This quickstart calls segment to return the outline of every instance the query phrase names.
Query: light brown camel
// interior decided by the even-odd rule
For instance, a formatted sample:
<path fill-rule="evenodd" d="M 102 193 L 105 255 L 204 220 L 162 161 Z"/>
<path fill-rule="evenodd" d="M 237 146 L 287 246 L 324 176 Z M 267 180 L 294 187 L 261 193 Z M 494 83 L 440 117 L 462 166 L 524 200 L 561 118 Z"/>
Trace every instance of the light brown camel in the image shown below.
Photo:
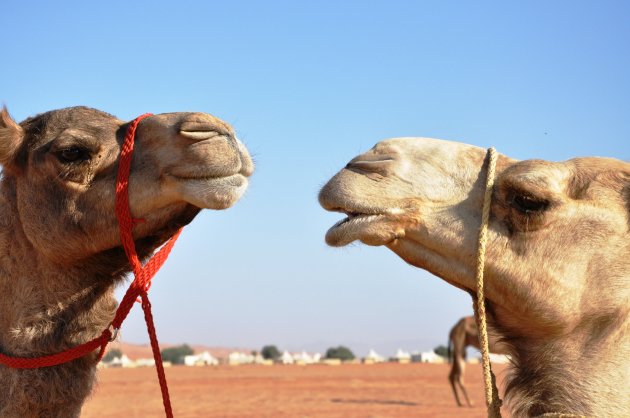
<path fill-rule="evenodd" d="M 121 245 L 114 208 L 117 162 L 127 123 L 101 111 L 82 107 L 75 107 L 45 113 L 16 124 L 4 108 L 0 114 L 0 162 L 3 167 L 0 194 L 0 352 L 10 356 L 33 357 L 56 353 L 97 337 L 112 319 L 117 304 L 113 292 L 130 268 Z M 129 187 L 130 208 L 133 217 L 144 219 L 134 230 L 138 254 L 145 258 L 181 226 L 190 223 L 201 208 L 224 209 L 235 203 L 245 191 L 254 166 L 244 146 L 237 140 L 231 127 L 215 117 L 202 113 L 172 113 L 152 116 L 142 121 L 137 130 Z M 63 365 L 29 370 L 18 370 L 0 366 L 0 416 L 4 418 L 78 417 L 84 400 L 91 390 L 95 374 L 97 352 Z"/>
<path fill-rule="evenodd" d="M 452 328 L 449 333 L 448 346 L 448 354 L 451 367 L 448 378 L 454 394 L 458 406 L 462 406 L 457 389 L 462 393 L 468 406 L 472 406 L 465 387 L 464 378 L 466 363 L 466 350 L 468 346 L 480 349 L 478 327 L 474 316 L 468 316 L 460 319 Z M 497 339 L 493 333 L 489 334 L 489 349 L 491 353 L 501 354 L 508 352 Z"/>
<path fill-rule="evenodd" d="M 536 416 L 550 411 L 602 417 L 629 417 L 630 411 L 630 163 L 604 158 L 580 158 L 558 163 L 535 160 L 518 161 L 499 155 L 492 200 L 485 268 L 486 294 L 489 323 L 507 347 L 514 363 L 506 390 L 508 405 L 514 416 Z M 486 150 L 465 144 L 424 138 L 399 138 L 381 142 L 369 151 L 353 159 L 323 187 L 318 198 L 324 209 L 346 213 L 348 217 L 334 225 L 326 234 L 327 244 L 342 246 L 358 240 L 369 245 L 384 245 L 412 265 L 425 269 L 458 288 L 474 294 L 477 239 L 480 223 L 486 168 Z"/>

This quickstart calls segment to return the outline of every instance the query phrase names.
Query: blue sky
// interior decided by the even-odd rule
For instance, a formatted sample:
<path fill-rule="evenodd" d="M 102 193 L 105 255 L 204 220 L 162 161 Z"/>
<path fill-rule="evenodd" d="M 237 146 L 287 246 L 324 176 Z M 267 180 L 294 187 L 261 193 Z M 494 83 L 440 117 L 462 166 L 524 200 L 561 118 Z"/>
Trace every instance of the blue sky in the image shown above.
<path fill-rule="evenodd" d="M 267 343 L 277 344 L 280 348 L 320 350 L 342 343 L 362 353 L 373 347 L 389 355 L 397 348 L 424 350 L 446 342 L 447 332 L 459 317 L 471 313 L 470 297 L 427 273 L 407 265 L 385 249 L 355 245 L 341 250 L 325 247 L 324 232 L 341 217 L 322 211 L 317 202 L 317 190 L 351 158 L 389 136 L 429 136 L 491 147 L 518 159 L 539 158 L 558 161 L 576 156 L 597 155 L 630 160 L 630 4 L 622 1 L 455 2 L 451 1 L 324 2 L 222 2 L 164 1 L 56 2 L 8 2 L 0 15 L 0 34 L 3 40 L 0 73 L 0 98 L 18 121 L 40 112 L 73 105 L 88 105 L 129 120 L 144 112 L 207 111 L 231 123 L 254 156 L 258 167 L 246 196 L 229 212 L 203 212 L 184 232 L 165 267 L 156 278 L 151 292 L 160 341 L 258 348 Z M 121 330 L 124 341 L 140 343 L 147 340 L 139 308 Z"/>

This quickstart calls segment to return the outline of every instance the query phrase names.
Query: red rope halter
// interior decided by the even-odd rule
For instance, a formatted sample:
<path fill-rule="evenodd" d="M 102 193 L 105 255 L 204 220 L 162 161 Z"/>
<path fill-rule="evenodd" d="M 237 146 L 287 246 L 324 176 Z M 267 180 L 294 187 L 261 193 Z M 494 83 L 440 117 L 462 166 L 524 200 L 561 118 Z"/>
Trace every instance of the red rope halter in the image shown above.
<path fill-rule="evenodd" d="M 125 319 L 136 301 L 140 301 L 144 313 L 160 384 L 165 411 L 168 418 L 173 417 L 165 374 L 154 325 L 150 302 L 147 293 L 151 284 L 151 280 L 166 260 L 182 229 L 180 228 L 143 267 L 136 252 L 132 231 L 135 220 L 130 216 L 128 189 L 131 160 L 134 145 L 135 131 L 140 121 L 152 114 L 145 114 L 138 117 L 130 123 L 122 146 L 116 184 L 116 215 L 118 220 L 123 247 L 130 263 L 135 277 L 119 305 L 114 318 L 109 326 L 97 337 L 90 341 L 59 353 L 46 356 L 31 358 L 12 357 L 0 354 L 0 363 L 11 368 L 28 369 L 53 366 L 69 362 L 90 353 L 99 348 L 98 361 L 102 359 L 107 344 L 113 340 Z"/>

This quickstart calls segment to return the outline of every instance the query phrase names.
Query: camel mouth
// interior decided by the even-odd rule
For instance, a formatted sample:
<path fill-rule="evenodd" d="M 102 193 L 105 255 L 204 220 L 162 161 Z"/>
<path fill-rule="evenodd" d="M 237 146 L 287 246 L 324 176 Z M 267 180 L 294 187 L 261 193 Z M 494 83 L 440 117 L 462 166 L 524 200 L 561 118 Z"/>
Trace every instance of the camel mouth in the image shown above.
<path fill-rule="evenodd" d="M 184 182 L 189 181 L 211 181 L 225 179 L 236 179 L 240 177 L 244 177 L 242 174 L 238 173 L 237 174 L 227 175 L 208 175 L 206 176 L 202 175 L 198 175 L 190 174 L 192 175 L 178 174 L 169 174 L 168 176 L 178 181 Z"/>
<path fill-rule="evenodd" d="M 200 208 L 217 210 L 226 209 L 234 205 L 244 194 L 248 186 L 248 181 L 247 177 L 239 173 L 222 177 L 184 177 L 172 176 L 171 178 L 175 181 L 176 187 L 182 200 Z"/>
<path fill-rule="evenodd" d="M 362 223 L 373 221 L 384 215 L 374 214 L 352 213 L 347 213 L 348 216 L 334 224 L 329 230 L 334 230 L 332 229 L 347 227 L 357 223 Z"/>
<path fill-rule="evenodd" d="M 327 232 L 325 238 L 327 244 L 331 246 L 338 247 L 344 246 L 358 240 L 368 245 L 376 246 L 385 245 L 397 238 L 396 233 L 390 227 L 391 211 L 367 212 L 360 212 L 342 209 L 336 209 L 332 210 L 346 214 L 347 216 L 333 225 Z"/>

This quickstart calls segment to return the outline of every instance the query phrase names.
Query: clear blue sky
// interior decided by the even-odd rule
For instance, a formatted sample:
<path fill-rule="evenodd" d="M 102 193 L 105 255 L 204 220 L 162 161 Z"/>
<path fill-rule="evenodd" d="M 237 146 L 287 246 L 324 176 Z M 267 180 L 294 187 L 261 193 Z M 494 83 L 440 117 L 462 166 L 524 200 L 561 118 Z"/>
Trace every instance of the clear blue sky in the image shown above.
<path fill-rule="evenodd" d="M 371 346 L 389 355 L 397 348 L 422 351 L 444 343 L 450 326 L 460 317 L 472 312 L 469 297 L 425 272 L 410 267 L 385 249 L 356 245 L 338 250 L 326 247 L 323 234 L 340 216 L 322 211 L 316 200 L 318 189 L 351 158 L 384 138 L 398 136 L 427 136 L 461 141 L 484 147 L 491 146 L 512 157 L 563 160 L 575 156 L 598 155 L 630 160 L 630 3 L 622 1 L 455 2 L 451 1 L 323 2 L 176 1 L 98 2 L 4 2 L 0 16 L 1 56 L 0 97 L 16 119 L 62 107 L 87 104 L 128 120 L 143 112 L 206 111 L 231 122 L 254 156 L 258 166 L 247 195 L 229 212 L 204 212 L 187 228 L 151 290 L 160 341 L 259 348 L 270 342 L 287 349 L 322 349 L 342 343 L 364 354 Z M 123 327 L 122 338 L 130 342 L 147 342 L 139 308 Z"/>

